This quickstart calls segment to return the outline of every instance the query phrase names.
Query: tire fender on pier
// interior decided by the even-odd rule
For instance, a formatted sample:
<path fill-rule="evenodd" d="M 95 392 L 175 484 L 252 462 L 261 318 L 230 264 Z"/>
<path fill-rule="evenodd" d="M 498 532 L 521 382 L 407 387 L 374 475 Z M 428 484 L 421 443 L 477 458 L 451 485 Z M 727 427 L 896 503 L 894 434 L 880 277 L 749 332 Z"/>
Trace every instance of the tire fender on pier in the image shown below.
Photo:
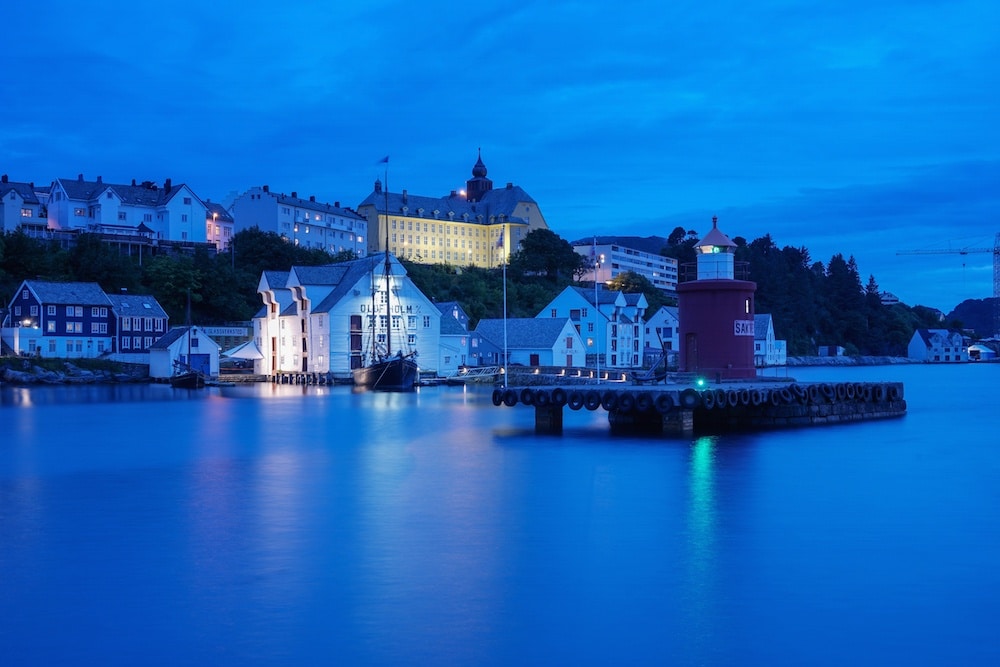
<path fill-rule="evenodd" d="M 843 401 L 847 399 L 847 387 L 844 383 L 839 383 L 835 385 L 835 394 L 838 401 Z"/>
<path fill-rule="evenodd" d="M 584 405 L 588 411 L 593 411 L 601 407 L 601 396 L 596 390 L 588 390 L 584 396 Z"/>
<path fill-rule="evenodd" d="M 857 396 L 855 384 L 851 383 L 846 383 L 845 386 L 846 398 L 851 401 L 855 400 Z"/>
<path fill-rule="evenodd" d="M 716 396 L 714 390 L 707 390 L 701 393 L 701 401 L 702 405 L 705 409 L 710 410 L 714 408 L 716 403 Z"/>
<path fill-rule="evenodd" d="M 670 394 L 666 393 L 660 393 L 655 400 L 655 409 L 661 414 L 667 414 L 673 407 L 673 400 Z"/>
<path fill-rule="evenodd" d="M 701 397 L 697 390 L 691 388 L 687 388 L 682 390 L 679 396 L 680 405 L 684 409 L 691 410 L 697 408 L 701 402 Z"/>
<path fill-rule="evenodd" d="M 530 388 L 525 387 L 521 390 L 519 398 L 520 398 L 520 402 L 526 405 L 534 405 L 535 396 L 534 391 Z"/>
<path fill-rule="evenodd" d="M 820 402 L 821 393 L 818 386 L 814 384 L 806 386 L 806 391 L 809 403 L 816 404 Z"/>
<path fill-rule="evenodd" d="M 795 401 L 795 397 L 789 387 L 783 387 L 778 391 L 780 398 L 781 403 L 790 404 Z"/>
<path fill-rule="evenodd" d="M 552 403 L 552 397 L 548 390 L 544 389 L 539 389 L 535 391 L 534 398 L 534 405 L 541 407 L 546 407 Z"/>
<path fill-rule="evenodd" d="M 887 399 L 888 392 L 885 385 L 881 384 L 877 384 L 874 388 L 873 394 L 874 396 L 874 400 L 878 402 L 883 402 Z"/>
<path fill-rule="evenodd" d="M 829 383 L 822 383 L 820 386 L 820 391 L 822 395 L 826 401 L 831 402 L 836 398 L 836 390 L 834 386 Z"/>
<path fill-rule="evenodd" d="M 568 400 L 567 393 L 562 387 L 555 387 L 551 393 L 552 403 L 559 407 L 565 406 Z"/>
<path fill-rule="evenodd" d="M 750 396 L 750 405 L 755 407 L 760 405 L 766 401 L 766 395 L 764 394 L 764 390 L 757 389 L 749 390 Z"/>
<path fill-rule="evenodd" d="M 503 402 L 505 406 L 511 407 L 515 406 L 518 402 L 517 393 L 512 389 L 507 389 L 504 393 L 503 398 Z"/>
<path fill-rule="evenodd" d="M 504 391 L 499 388 L 495 388 L 492 393 L 492 402 L 494 406 L 499 406 L 503 403 Z"/>
<path fill-rule="evenodd" d="M 578 390 L 571 390 L 567 398 L 567 403 L 571 410 L 580 410 L 584 405 L 584 394 Z"/>
<path fill-rule="evenodd" d="M 726 402 L 729 407 L 736 407 L 739 403 L 739 393 L 736 389 L 731 389 L 726 391 Z"/>
<path fill-rule="evenodd" d="M 639 392 L 636 397 L 636 402 L 635 407 L 640 412 L 647 412 L 654 408 L 654 402 L 652 397 L 649 392 Z"/>
<path fill-rule="evenodd" d="M 601 397 L 601 406 L 607 411 L 611 411 L 617 408 L 618 402 L 617 394 L 611 390 L 605 390 Z"/>
<path fill-rule="evenodd" d="M 623 412 L 629 412 L 633 410 L 636 402 L 635 395 L 630 391 L 624 391 L 618 398 L 618 409 Z"/>

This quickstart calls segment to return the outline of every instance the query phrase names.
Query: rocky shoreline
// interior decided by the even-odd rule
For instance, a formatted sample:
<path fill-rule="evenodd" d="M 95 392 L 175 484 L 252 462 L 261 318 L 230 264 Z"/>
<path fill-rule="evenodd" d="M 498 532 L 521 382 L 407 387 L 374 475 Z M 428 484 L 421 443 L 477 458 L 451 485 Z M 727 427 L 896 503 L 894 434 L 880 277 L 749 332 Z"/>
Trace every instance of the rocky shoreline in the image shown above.
<path fill-rule="evenodd" d="M 7 366 L 0 368 L 0 380 L 6 383 L 21 385 L 52 384 L 111 384 L 149 382 L 148 367 L 136 365 L 119 372 L 108 370 L 97 370 L 93 371 L 80 368 L 69 362 L 64 363 L 62 371 L 52 371 L 25 361 L 25 370 L 15 370 Z"/>
<path fill-rule="evenodd" d="M 904 357 L 880 356 L 802 356 L 793 357 L 789 356 L 786 361 L 787 366 L 873 366 L 920 363 L 922 362 Z"/>

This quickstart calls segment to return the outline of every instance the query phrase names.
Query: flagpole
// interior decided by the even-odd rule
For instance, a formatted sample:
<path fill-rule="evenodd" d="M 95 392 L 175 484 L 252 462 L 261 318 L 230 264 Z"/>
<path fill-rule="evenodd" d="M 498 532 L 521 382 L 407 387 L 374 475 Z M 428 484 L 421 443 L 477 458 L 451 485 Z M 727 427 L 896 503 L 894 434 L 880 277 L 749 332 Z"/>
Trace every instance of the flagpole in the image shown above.
<path fill-rule="evenodd" d="M 501 223 L 499 247 L 501 254 L 503 282 L 503 315 L 504 337 L 504 350 L 503 357 L 504 367 L 504 388 L 507 389 L 508 361 L 507 316 L 507 295 L 506 272 L 507 263 L 504 251 L 504 229 Z"/>
<path fill-rule="evenodd" d="M 595 302 L 594 300 L 595 315 L 597 341 L 596 359 L 597 377 L 597 384 L 600 384 L 600 354 L 601 350 L 600 321 L 600 315 L 598 295 L 598 273 L 599 261 L 596 250 L 596 235 L 593 239 L 593 249 L 592 251 L 594 263 L 594 288 Z"/>

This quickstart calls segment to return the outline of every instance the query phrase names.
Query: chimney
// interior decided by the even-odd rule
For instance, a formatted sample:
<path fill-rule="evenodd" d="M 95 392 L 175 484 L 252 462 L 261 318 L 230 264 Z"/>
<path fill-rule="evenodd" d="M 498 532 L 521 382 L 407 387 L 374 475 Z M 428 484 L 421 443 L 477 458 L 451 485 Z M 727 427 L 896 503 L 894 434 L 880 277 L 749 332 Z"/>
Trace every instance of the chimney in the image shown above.
<path fill-rule="evenodd" d="M 82 182 L 84 181 L 84 177 L 82 173 L 80 174 L 78 174 L 78 182 Z"/>
<path fill-rule="evenodd" d="M 314 203 L 315 201 L 315 196 L 310 194 L 309 201 Z"/>
<path fill-rule="evenodd" d="M 136 180 L 133 178 L 131 181 L 131 185 L 132 187 L 136 187 Z"/>
<path fill-rule="evenodd" d="M 265 184 L 262 188 L 264 193 L 269 193 L 269 185 Z"/>
<path fill-rule="evenodd" d="M 164 184 L 164 190 L 167 194 L 171 191 L 172 183 L 170 178 L 166 178 Z"/>
<path fill-rule="evenodd" d="M 340 203 L 339 201 L 335 201 L 334 203 L 334 207 L 336 208 L 340 208 Z"/>
<path fill-rule="evenodd" d="M 513 186 L 512 182 L 508 182 L 506 185 L 506 189 L 510 190 L 514 187 Z"/>
<path fill-rule="evenodd" d="M 8 175 L 3 173 L 2 178 L 0 178 L 0 182 L 5 183 L 9 182 L 8 181 Z"/>
<path fill-rule="evenodd" d="M 103 183 L 102 182 L 102 176 L 100 175 L 98 175 L 96 181 L 99 184 Z"/>
<path fill-rule="evenodd" d="M 407 190 L 403 188 L 402 193 L 402 203 L 407 205 L 408 201 L 408 197 Z"/>
<path fill-rule="evenodd" d="M 291 198 L 296 199 L 297 199 L 297 191 L 292 191 L 291 196 Z"/>

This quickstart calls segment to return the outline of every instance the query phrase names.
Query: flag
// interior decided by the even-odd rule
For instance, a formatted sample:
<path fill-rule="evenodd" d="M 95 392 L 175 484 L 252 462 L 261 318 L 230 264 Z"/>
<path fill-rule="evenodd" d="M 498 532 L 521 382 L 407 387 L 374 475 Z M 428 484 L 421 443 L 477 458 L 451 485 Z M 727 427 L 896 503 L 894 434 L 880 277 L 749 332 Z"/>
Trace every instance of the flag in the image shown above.
<path fill-rule="evenodd" d="M 389 160 L 389 156 L 387 155 L 376 163 L 377 164 L 388 164 Z"/>
<path fill-rule="evenodd" d="M 501 227 L 499 236 L 496 245 L 497 248 L 501 248 L 502 249 L 504 245 L 504 229 L 505 228 Z"/>

